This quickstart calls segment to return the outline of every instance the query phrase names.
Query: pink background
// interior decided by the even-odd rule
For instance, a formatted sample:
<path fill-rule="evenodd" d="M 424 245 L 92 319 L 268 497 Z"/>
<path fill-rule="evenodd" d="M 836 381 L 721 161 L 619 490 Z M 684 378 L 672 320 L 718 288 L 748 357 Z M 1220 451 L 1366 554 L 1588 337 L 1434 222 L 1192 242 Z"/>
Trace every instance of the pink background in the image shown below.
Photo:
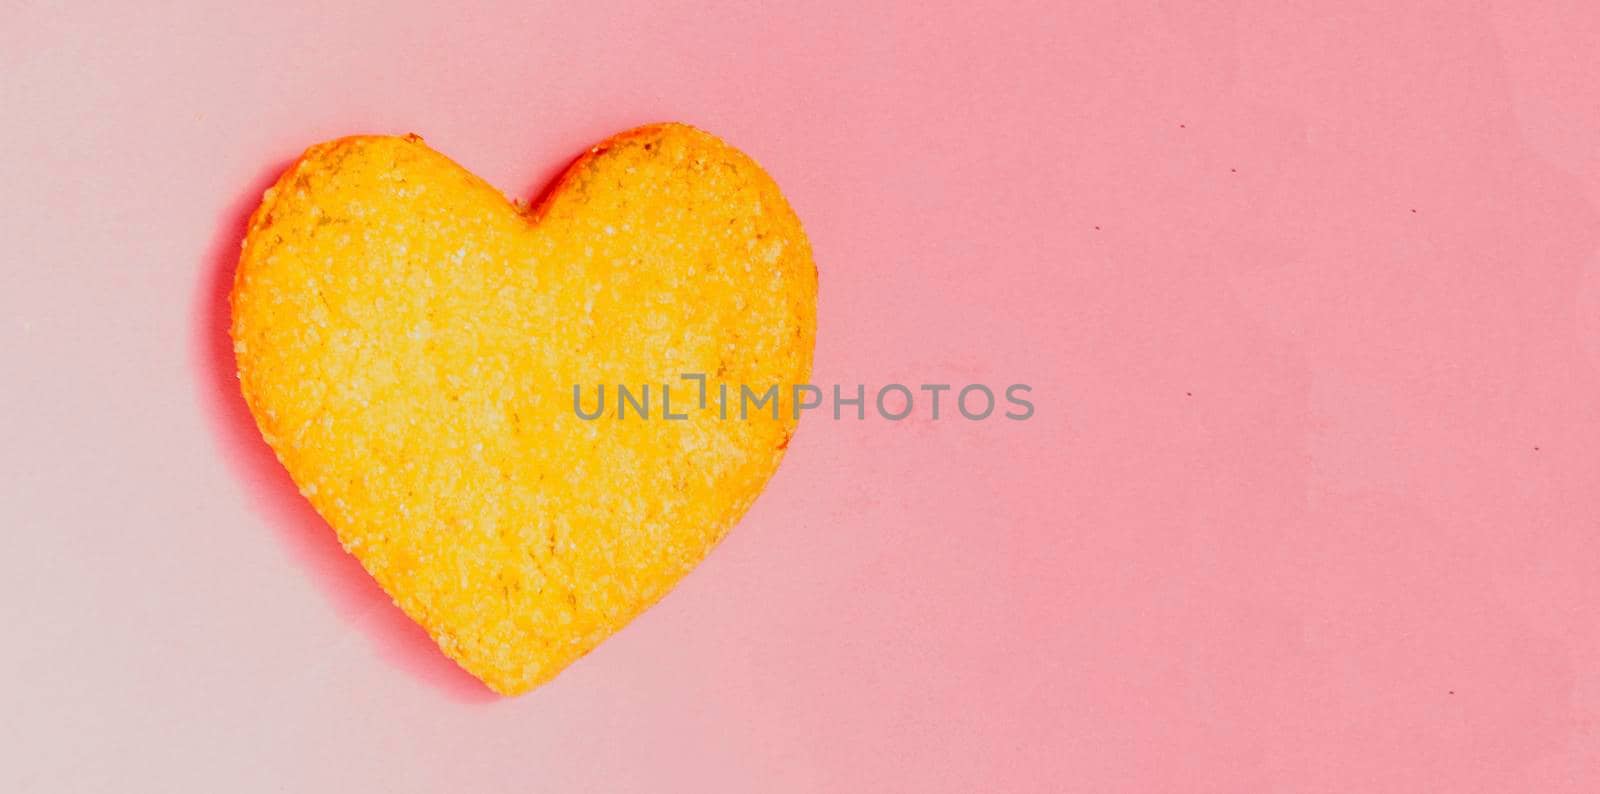
<path fill-rule="evenodd" d="M 1592 2 L 1341 2 L 1108 3 L 963 9 L 959 4 L 507 4 L 446 11 L 416 2 L 53 9 L 11 1 L 0 12 L 0 651 L 0 789 L 62 791 L 1596 791 L 1600 785 L 1600 197 L 1600 7 Z M 266 451 L 233 388 L 222 304 L 243 219 L 267 181 L 307 144 L 346 133 L 412 131 L 515 196 L 530 196 L 584 147 L 611 132 L 661 118 L 689 121 L 722 135 L 767 165 L 807 223 L 822 274 L 817 382 L 1031 382 L 1039 414 L 1030 422 L 805 422 L 776 480 L 727 542 L 668 599 L 544 689 L 499 702 L 441 657 L 345 556 Z"/>

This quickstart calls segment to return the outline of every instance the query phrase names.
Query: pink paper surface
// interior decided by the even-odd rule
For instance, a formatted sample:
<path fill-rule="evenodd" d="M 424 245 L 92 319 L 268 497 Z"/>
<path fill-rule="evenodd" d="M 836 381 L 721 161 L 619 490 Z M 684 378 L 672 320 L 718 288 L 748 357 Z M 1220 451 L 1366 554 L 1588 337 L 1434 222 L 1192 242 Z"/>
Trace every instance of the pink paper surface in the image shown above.
<path fill-rule="evenodd" d="M 401 2 L 4 6 L 0 15 L 0 658 L 0 789 L 11 791 L 553 791 L 1592 792 L 1600 789 L 1600 201 L 1600 6 L 1590 2 L 1307 2 L 943 4 L 509 3 L 461 8 Z M 233 383 L 223 301 L 244 219 L 268 181 L 308 144 L 349 133 L 414 133 L 514 196 L 532 196 L 577 153 L 611 132 L 666 118 L 702 125 L 752 154 L 774 175 L 807 225 L 821 273 L 817 383 L 1031 383 L 1038 414 L 1027 422 L 805 420 L 779 475 L 730 538 L 666 600 L 542 690 L 499 701 L 444 659 L 343 552 L 261 443 Z"/>

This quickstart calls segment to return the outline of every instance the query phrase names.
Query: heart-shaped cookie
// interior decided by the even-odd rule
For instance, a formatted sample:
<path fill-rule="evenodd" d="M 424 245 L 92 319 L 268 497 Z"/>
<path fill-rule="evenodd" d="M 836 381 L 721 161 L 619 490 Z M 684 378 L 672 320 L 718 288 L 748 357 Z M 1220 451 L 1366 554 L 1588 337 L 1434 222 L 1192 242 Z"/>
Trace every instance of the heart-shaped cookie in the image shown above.
<path fill-rule="evenodd" d="M 452 659 L 499 693 L 519 694 L 551 678 L 660 598 L 700 561 L 747 509 L 775 471 L 797 421 L 791 408 L 739 411 L 740 388 L 785 390 L 808 379 L 815 331 L 816 273 L 801 225 L 769 176 L 749 158 L 704 131 L 667 123 L 618 134 L 577 159 L 538 207 L 523 208 L 415 137 L 349 137 L 312 147 L 268 190 L 250 222 L 231 295 L 233 337 L 242 392 L 268 444 L 345 547 Z M 718 400 L 723 383 L 729 387 L 729 411 Z"/>

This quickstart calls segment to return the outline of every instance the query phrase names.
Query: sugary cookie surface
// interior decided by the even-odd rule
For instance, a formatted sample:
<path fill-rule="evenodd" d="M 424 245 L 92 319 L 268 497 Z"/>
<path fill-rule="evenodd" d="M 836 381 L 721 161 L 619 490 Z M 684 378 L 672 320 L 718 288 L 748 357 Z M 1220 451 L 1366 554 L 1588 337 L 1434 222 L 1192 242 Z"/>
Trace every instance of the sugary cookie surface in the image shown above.
<path fill-rule="evenodd" d="M 352 137 L 314 146 L 268 191 L 250 223 L 232 292 L 232 331 L 243 394 L 263 434 L 301 490 L 378 582 L 462 666 L 501 694 L 521 693 L 553 676 L 664 595 L 736 523 L 774 472 L 796 425 L 790 410 L 722 419 L 715 404 L 716 383 L 785 388 L 808 379 L 815 328 L 816 276 L 806 236 L 774 183 L 751 159 L 704 132 L 672 123 L 641 128 L 602 142 L 574 164 L 541 205 L 526 211 L 415 137 Z M 651 388 L 650 416 L 618 418 L 615 385 Z M 589 412 L 603 383 L 606 414 L 588 421 L 574 411 L 574 385 Z M 705 373 L 714 399 L 699 411 L 699 387 L 686 373 Z M 662 417 L 661 385 L 670 388 L 675 421 Z"/>

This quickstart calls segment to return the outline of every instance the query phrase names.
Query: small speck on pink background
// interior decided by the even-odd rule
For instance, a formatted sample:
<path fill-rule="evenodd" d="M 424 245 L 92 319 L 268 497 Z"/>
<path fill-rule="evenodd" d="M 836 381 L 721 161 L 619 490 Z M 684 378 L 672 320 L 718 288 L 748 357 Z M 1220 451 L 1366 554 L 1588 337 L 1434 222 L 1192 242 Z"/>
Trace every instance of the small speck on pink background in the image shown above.
<path fill-rule="evenodd" d="M 1115 3 L 494 3 L 6 4 L 0 29 L 0 400 L 0 788 L 8 791 L 1589 792 L 1600 790 L 1600 186 L 1600 6 L 1588 1 Z M 722 134 L 771 170 L 806 223 L 821 271 L 818 383 L 1030 383 L 1037 413 L 1030 421 L 805 421 L 777 478 L 731 537 L 665 601 L 544 689 L 498 701 L 441 657 L 346 556 L 260 442 L 232 382 L 223 301 L 245 215 L 269 180 L 308 144 L 347 133 L 414 133 L 516 197 L 534 196 L 573 156 L 609 133 L 670 118 Z"/>

